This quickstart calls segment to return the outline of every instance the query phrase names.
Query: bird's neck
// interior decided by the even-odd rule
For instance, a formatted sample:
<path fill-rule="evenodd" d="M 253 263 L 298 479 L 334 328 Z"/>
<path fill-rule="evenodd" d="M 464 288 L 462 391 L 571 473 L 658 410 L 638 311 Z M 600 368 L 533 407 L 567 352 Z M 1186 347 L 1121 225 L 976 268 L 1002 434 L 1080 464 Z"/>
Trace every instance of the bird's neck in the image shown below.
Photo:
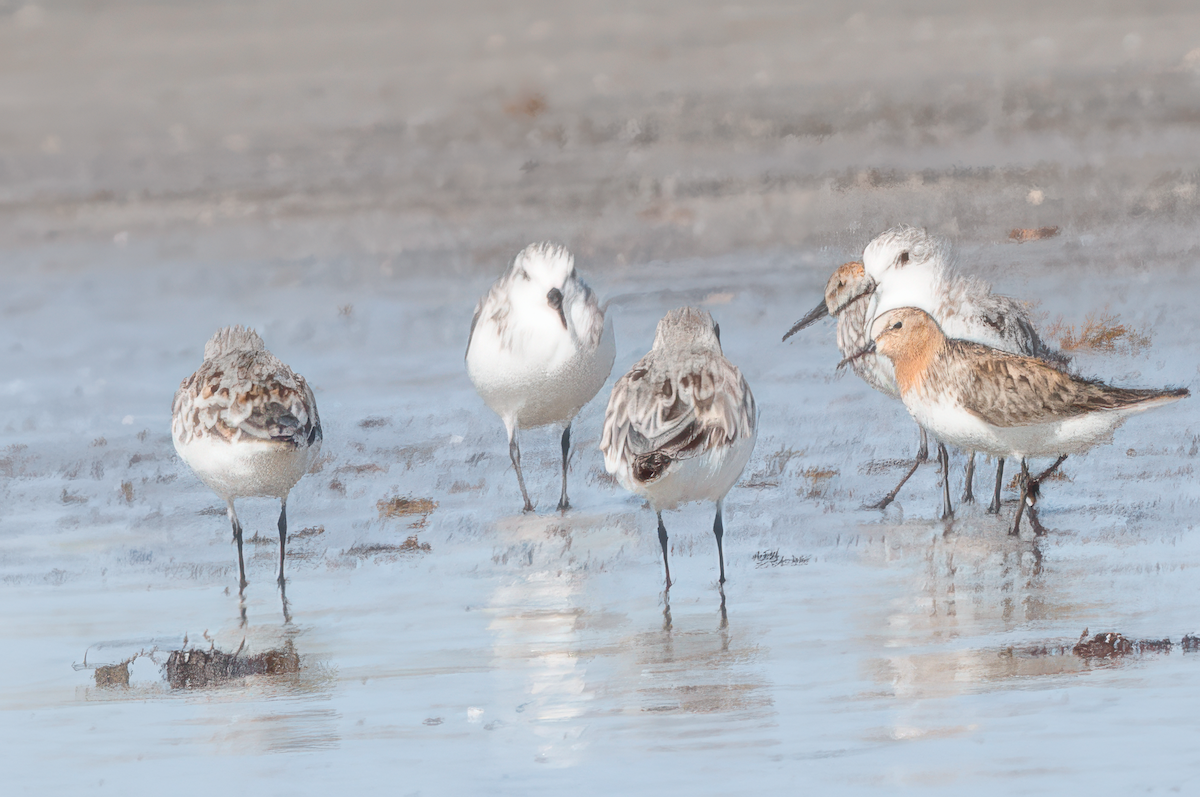
<path fill-rule="evenodd" d="M 919 395 L 924 394 L 929 381 L 934 374 L 938 358 L 945 344 L 944 339 L 939 340 L 931 336 L 912 341 L 913 345 L 902 358 L 898 358 L 894 365 L 897 386 L 902 396 L 906 396 L 915 391 Z"/>

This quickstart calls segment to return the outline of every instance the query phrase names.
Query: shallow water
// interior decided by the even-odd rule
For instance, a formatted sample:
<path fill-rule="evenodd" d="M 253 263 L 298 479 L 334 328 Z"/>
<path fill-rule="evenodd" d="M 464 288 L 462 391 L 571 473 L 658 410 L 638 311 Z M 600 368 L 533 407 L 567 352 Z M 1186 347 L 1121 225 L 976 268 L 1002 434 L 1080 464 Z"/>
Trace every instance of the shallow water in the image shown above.
<path fill-rule="evenodd" d="M 613 305 L 621 372 L 647 348 L 660 313 L 687 301 L 707 306 L 721 324 L 726 352 L 744 371 L 762 409 L 758 451 L 726 503 L 727 609 L 721 612 L 709 507 L 667 514 L 676 584 L 665 603 L 652 513 L 606 479 L 596 446 L 603 400 L 592 402 L 577 423 L 571 475 L 572 512 L 555 514 L 558 437 L 552 430 L 524 435 L 524 463 L 538 513 L 522 515 L 500 423 L 473 393 L 460 359 L 474 299 L 489 280 L 363 275 L 316 264 L 247 263 L 237 270 L 181 260 L 170 268 L 81 266 L 66 275 L 31 265 L 14 275 L 3 372 L 24 375 L 4 385 L 5 513 L 0 525 L 6 655 L 0 691 L 10 778 L 36 792 L 249 782 L 272 791 L 390 785 L 404 793 L 680 790 L 711 794 L 795 786 L 1010 791 L 1186 789 L 1200 771 L 1192 730 L 1200 657 L 1180 651 L 1087 661 L 1069 653 L 1084 628 L 1152 640 L 1195 632 L 1197 407 L 1191 400 L 1130 421 L 1111 445 L 1070 461 L 1040 503 L 1048 537 L 1008 537 L 1014 491 L 999 521 L 968 505 L 942 524 L 935 465 L 925 465 L 887 513 L 858 508 L 890 486 L 917 439 L 901 408 L 832 369 L 838 357 L 829 324 L 782 345 L 778 337 L 811 303 L 837 256 L 814 251 L 647 264 L 627 272 L 597 270 L 590 281 Z M 236 560 L 220 504 L 174 456 L 168 433 L 171 387 L 196 366 L 211 326 L 238 319 L 256 324 L 273 350 L 314 383 L 326 433 L 321 470 L 304 478 L 290 501 L 288 623 L 274 582 L 274 504 L 243 501 L 249 556 L 244 626 L 235 592 Z M 1042 297 L 1039 313 L 1077 323 L 1088 310 L 1106 306 L 1152 339 L 1140 352 L 1079 356 L 1080 368 L 1129 384 L 1188 384 L 1196 375 L 1187 284 L 1196 265 L 1171 261 L 1122 268 L 1128 241 L 1059 239 L 997 250 L 965 249 L 966 264 L 1002 254 L 1011 264 L 999 287 Z M 187 635 L 189 647 L 262 652 L 290 641 L 302 661 L 299 673 L 244 678 L 211 689 L 171 690 L 158 668 Z M 92 668 L 158 649 L 133 661 L 129 687 L 97 687 Z M 380 503 L 399 496 L 436 501 L 429 513 L 386 518 Z"/>
<path fill-rule="evenodd" d="M 861 509 L 895 484 L 918 439 L 904 408 L 840 373 L 831 321 L 780 344 L 780 335 L 817 302 L 828 274 L 894 222 L 921 224 L 956 241 L 962 266 L 1029 302 L 1040 328 L 1055 342 L 1093 318 L 1126 331 L 1111 351 L 1075 351 L 1079 371 L 1127 386 L 1194 385 L 1197 379 L 1195 286 L 1199 273 L 1200 12 L 1188 2 L 1099 13 L 1087 4 L 910 2 L 903 8 L 796 3 L 662 3 L 638 9 L 566 3 L 393 5 L 376 1 L 114 2 L 0 5 L 0 257 L 6 284 L 0 303 L 0 639 L 0 741 L 9 789 L 35 795 L 107 790 L 454 793 L 891 793 L 903 788 L 959 794 L 1190 792 L 1200 776 L 1193 707 L 1200 695 L 1200 657 L 1178 644 L 1198 630 L 1200 404 L 1193 398 L 1130 420 L 1109 445 L 1068 460 L 1039 503 L 1047 537 L 1006 535 L 1017 496 L 1010 486 L 1000 520 L 968 505 L 942 523 L 936 466 L 926 464 L 886 513 Z M 524 434 L 523 461 L 537 513 L 523 515 L 500 424 L 471 389 L 462 360 L 473 304 L 516 250 L 546 237 L 565 242 L 615 318 L 618 377 L 649 348 L 658 317 L 685 302 L 711 310 L 762 411 L 756 455 L 725 503 L 726 598 L 723 612 L 708 506 L 667 513 L 676 583 L 666 601 L 652 513 L 608 479 L 596 447 L 607 387 L 574 424 L 570 513 L 558 515 L 558 431 Z M 291 494 L 286 605 L 274 583 L 276 505 L 243 501 L 250 586 L 238 601 L 235 552 L 221 504 L 176 458 L 168 435 L 171 396 L 219 325 L 246 323 L 315 387 L 326 436 L 320 466 Z M 300 667 L 182 690 L 164 680 L 171 650 L 236 652 L 245 665 L 294 650 Z M 1086 659 L 1070 652 L 1084 630 L 1176 643 L 1169 652 Z M 1009 230 L 1059 226 L 1057 237 L 1015 245 Z M 398 498 L 423 500 L 419 513 L 397 514 Z M 976 494 L 987 495 L 992 468 L 978 468 Z M 961 491 L 963 457 L 954 457 L 954 496 Z"/>

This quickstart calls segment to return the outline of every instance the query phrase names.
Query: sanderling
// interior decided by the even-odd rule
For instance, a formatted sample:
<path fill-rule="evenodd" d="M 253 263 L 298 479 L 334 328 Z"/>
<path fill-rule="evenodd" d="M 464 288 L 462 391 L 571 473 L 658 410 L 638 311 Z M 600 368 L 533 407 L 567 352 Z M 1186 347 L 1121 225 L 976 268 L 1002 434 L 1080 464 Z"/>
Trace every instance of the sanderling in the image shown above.
<path fill-rule="evenodd" d="M 874 321 L 872 328 L 874 341 L 865 351 L 875 350 L 893 362 L 902 400 L 916 421 L 940 439 L 963 448 L 1002 457 L 1057 457 L 1057 461 L 1038 477 L 1025 480 L 1012 534 L 1018 533 L 1021 516 L 1027 503 L 1032 507 L 1040 483 L 1070 455 L 1111 440 L 1113 433 L 1130 415 L 1189 396 L 1188 389 L 1132 389 L 1116 387 L 1070 375 L 1038 359 L 1004 352 L 978 343 L 949 339 L 933 318 L 920 308 L 902 308 L 889 311 Z M 1036 532 L 1042 532 L 1031 513 Z"/>
<path fill-rule="evenodd" d="M 484 402 L 501 417 L 507 429 L 510 455 L 527 512 L 534 509 L 527 493 L 520 464 L 518 430 L 553 424 L 564 425 L 561 441 L 563 460 L 562 491 L 558 510 L 568 510 L 567 473 L 571 423 L 582 407 L 596 395 L 610 374 L 616 353 L 611 324 L 590 288 L 577 276 L 572 255 L 564 248 L 543 242 L 526 247 L 477 305 L 465 356 L 469 376 Z"/>
<path fill-rule="evenodd" d="M 1039 358 L 1057 367 L 1065 367 L 1068 360 L 1041 340 L 1021 303 L 1009 297 L 991 293 L 991 285 L 977 278 L 967 277 L 953 270 L 950 248 L 946 241 L 913 226 L 901 225 L 885 231 L 869 243 L 863 254 L 864 269 L 875 285 L 866 317 L 871 321 L 891 309 L 910 307 L 922 309 L 933 317 L 949 338 L 974 342 L 1015 354 Z M 988 510 L 991 514 L 999 513 L 1004 463 L 1003 458 L 998 462 L 993 498 Z M 973 501 L 974 451 L 968 463 L 963 501 Z M 949 503 L 948 484 L 944 484 L 944 517 L 953 514 Z M 939 448 L 939 457 L 949 460 L 946 452 Z"/>
<path fill-rule="evenodd" d="M 240 592 L 247 584 L 244 570 L 242 528 L 234 509 L 234 499 L 242 497 L 277 497 L 282 502 L 278 525 L 280 543 L 278 583 L 283 586 L 287 531 L 286 502 L 291 489 L 315 462 L 322 444 L 322 431 L 313 392 L 304 379 L 266 349 L 261 337 L 253 330 L 236 326 L 221 329 L 205 344 L 204 361 L 195 373 L 183 380 L 172 402 L 172 436 L 177 452 L 203 482 L 226 501 L 238 553 Z"/>
<path fill-rule="evenodd" d="M 837 317 L 836 339 L 839 351 L 847 358 L 861 351 L 870 343 L 867 313 L 874 283 L 866 274 L 862 261 L 844 263 L 834 271 L 827 282 L 823 301 L 793 326 L 783 337 L 783 341 L 826 316 Z M 899 395 L 891 362 L 887 358 L 870 354 L 849 361 L 853 371 L 870 386 L 889 397 L 898 399 Z M 896 487 L 869 508 L 884 509 L 892 502 L 920 464 L 928 459 L 928 445 L 926 431 L 920 428 L 921 443 L 915 461 Z"/>
<path fill-rule="evenodd" d="M 713 529 L 719 553 L 720 584 L 724 584 L 722 501 L 744 470 L 755 444 L 757 415 L 754 398 L 740 371 L 723 356 L 717 326 L 708 312 L 685 307 L 671 311 L 659 322 L 652 349 L 615 384 L 607 408 L 600 446 L 607 470 L 627 489 L 646 498 L 656 513 L 668 589 L 671 585 L 666 532 L 661 512 L 691 501 L 711 500 L 717 504 Z"/>

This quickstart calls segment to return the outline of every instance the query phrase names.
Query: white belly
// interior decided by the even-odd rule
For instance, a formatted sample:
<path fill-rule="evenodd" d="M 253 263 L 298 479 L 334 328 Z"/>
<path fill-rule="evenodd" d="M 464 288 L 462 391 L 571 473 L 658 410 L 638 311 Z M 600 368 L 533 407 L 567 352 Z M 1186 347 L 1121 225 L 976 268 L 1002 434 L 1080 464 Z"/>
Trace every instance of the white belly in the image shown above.
<path fill-rule="evenodd" d="M 646 498 L 657 511 L 673 509 L 681 504 L 696 501 L 721 501 L 740 477 L 752 453 L 756 440 L 756 432 L 754 436 L 743 438 L 726 447 L 712 450 L 700 456 L 673 462 L 662 476 L 650 483 L 642 483 L 633 478 L 629 464 L 623 463 L 616 475 L 625 488 Z"/>
<path fill-rule="evenodd" d="M 1015 427 L 999 427 L 989 424 L 958 406 L 947 402 L 927 402 L 906 398 L 905 403 L 913 417 L 941 441 L 963 448 L 1003 457 L 1056 457 L 1060 455 L 1082 453 L 1099 444 L 1111 442 L 1113 433 L 1130 414 L 1140 411 L 1146 407 L 1132 407 L 1119 410 L 1100 410 L 1058 421 Z"/>
<path fill-rule="evenodd" d="M 201 480 L 224 500 L 255 496 L 285 498 L 290 490 L 311 467 L 319 452 L 320 442 L 310 447 L 296 447 L 289 444 L 243 440 L 233 444 L 213 438 L 194 438 L 182 445 L 176 440 L 176 451 Z"/>
<path fill-rule="evenodd" d="M 575 348 L 564 331 L 559 341 L 547 341 L 545 345 L 518 351 L 502 349 L 477 335 L 467 355 L 468 373 L 478 392 L 488 406 L 510 425 L 527 428 L 557 423 L 564 424 L 572 420 L 582 407 L 596 395 L 609 376 L 615 357 L 615 344 L 610 321 L 606 321 L 604 333 L 595 349 Z"/>

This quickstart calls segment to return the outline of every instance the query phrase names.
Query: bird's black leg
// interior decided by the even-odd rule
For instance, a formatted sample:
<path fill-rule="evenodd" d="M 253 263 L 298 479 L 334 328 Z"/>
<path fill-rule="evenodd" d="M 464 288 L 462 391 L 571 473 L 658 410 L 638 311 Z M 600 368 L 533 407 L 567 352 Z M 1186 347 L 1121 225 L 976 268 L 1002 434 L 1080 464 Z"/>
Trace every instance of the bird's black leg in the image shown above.
<path fill-rule="evenodd" d="M 886 508 L 896 497 L 901 489 L 916 471 L 922 461 L 918 458 L 913 463 L 908 471 L 896 487 L 879 501 L 863 508 L 881 510 Z"/>
<path fill-rule="evenodd" d="M 993 498 L 991 503 L 987 511 L 990 514 L 999 514 L 1001 503 L 1001 495 L 1003 480 L 1004 466 L 1005 462 L 1004 458 L 999 458 L 997 465 Z"/>
<path fill-rule="evenodd" d="M 515 469 L 519 485 L 524 501 L 523 511 L 530 512 L 535 509 L 528 496 L 520 464 L 520 455 L 517 437 L 517 428 L 515 422 L 509 431 L 509 448 L 510 458 Z"/>
<path fill-rule="evenodd" d="M 279 566 L 277 582 L 282 590 L 285 581 L 285 572 L 284 567 L 287 538 L 286 495 L 281 501 L 281 512 L 278 521 L 279 543 Z"/>
<path fill-rule="evenodd" d="M 973 480 L 975 469 L 975 462 L 976 454 L 973 450 L 969 457 L 966 469 L 964 492 L 959 503 L 974 503 L 973 486 Z"/>
<path fill-rule="evenodd" d="M 669 573 L 668 550 L 668 536 L 661 515 L 661 511 L 657 512 L 658 530 L 658 534 L 663 556 L 666 579 L 666 590 L 671 586 L 671 581 Z"/>
<path fill-rule="evenodd" d="M 568 423 L 564 429 L 561 442 L 563 462 L 562 485 L 562 492 L 558 508 L 559 511 L 564 512 L 570 508 L 568 497 L 567 486 L 568 454 L 569 455 L 571 423 Z"/>
<path fill-rule="evenodd" d="M 1024 513 L 1026 506 L 1030 481 L 1027 460 L 1022 457 L 1021 464 L 1021 476 L 1019 480 L 1021 487 L 1021 491 L 1018 508 L 1013 527 L 1010 531 L 1010 536 L 1015 536 L 1019 535 L 1021 519 Z"/>
<path fill-rule="evenodd" d="M 1037 519 L 1036 510 L 1036 502 L 1040 495 L 1040 486 L 1041 482 L 1059 468 L 1068 455 L 1061 455 L 1052 465 L 1036 477 L 1031 480 L 1028 490 L 1028 495 L 1030 522 L 1036 536 L 1044 536 L 1047 532 Z"/>
<path fill-rule="evenodd" d="M 724 570 L 723 555 L 723 545 L 722 547 L 723 538 L 722 501 L 718 501 L 716 507 L 716 512 L 713 529 L 717 544 L 719 560 L 719 567 L 720 573 L 719 584 L 722 585 L 726 582 Z"/>
<path fill-rule="evenodd" d="M 239 571 L 239 596 L 243 592 L 248 583 L 245 576 L 243 552 L 243 543 L 242 528 L 234 510 L 233 500 L 229 500 L 227 513 L 232 525 L 233 537 L 237 547 Z"/>
<path fill-rule="evenodd" d="M 916 457 L 916 461 L 919 463 L 927 462 L 929 458 L 928 445 L 928 436 L 924 427 L 919 427 L 920 431 L 920 445 Z"/>
<path fill-rule="evenodd" d="M 953 509 L 951 503 L 949 487 L 949 461 L 948 452 L 944 444 L 939 442 L 938 447 L 938 454 L 942 469 L 943 495 L 943 511 L 941 519 L 945 520 L 953 517 Z"/>

